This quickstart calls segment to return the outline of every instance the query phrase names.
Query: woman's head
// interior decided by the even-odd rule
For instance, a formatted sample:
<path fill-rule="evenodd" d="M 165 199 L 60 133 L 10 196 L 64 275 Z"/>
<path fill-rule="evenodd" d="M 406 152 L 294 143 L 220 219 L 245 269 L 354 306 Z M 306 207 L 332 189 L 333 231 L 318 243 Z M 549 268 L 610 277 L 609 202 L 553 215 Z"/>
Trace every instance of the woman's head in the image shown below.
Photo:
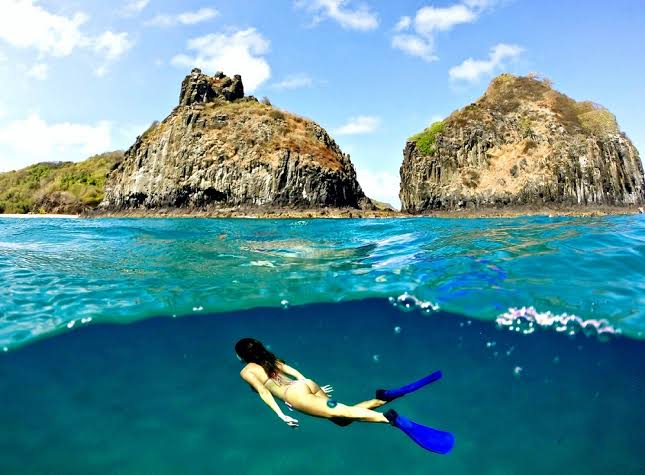
<path fill-rule="evenodd" d="M 254 363 L 262 366 L 269 377 L 272 378 L 276 376 L 278 372 L 278 363 L 282 363 L 282 360 L 278 359 L 275 355 L 265 348 L 261 342 L 252 338 L 243 338 L 236 343 L 235 348 L 235 352 L 242 361 L 246 363 Z"/>

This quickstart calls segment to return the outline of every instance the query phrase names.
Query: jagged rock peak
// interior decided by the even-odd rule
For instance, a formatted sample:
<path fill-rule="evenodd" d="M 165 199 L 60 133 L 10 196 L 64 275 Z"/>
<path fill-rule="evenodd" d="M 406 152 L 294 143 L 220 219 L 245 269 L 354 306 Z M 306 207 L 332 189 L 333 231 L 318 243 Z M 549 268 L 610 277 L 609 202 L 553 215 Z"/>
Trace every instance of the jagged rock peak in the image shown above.
<path fill-rule="evenodd" d="M 251 96 L 244 97 L 241 77 L 237 75 L 232 79 L 220 73 L 210 77 L 195 69 L 182 82 L 180 102 L 163 121 L 153 123 L 126 152 L 123 160 L 108 178 L 101 208 L 110 211 L 141 209 L 155 210 L 179 208 L 194 210 L 255 207 L 267 209 L 290 208 L 312 209 L 323 208 L 352 208 L 373 209 L 373 204 L 364 194 L 356 178 L 355 170 L 350 159 L 322 127 L 312 121 L 273 107 L 270 103 L 261 103 Z"/>
<path fill-rule="evenodd" d="M 233 101 L 244 97 L 244 90 L 241 75 L 235 75 L 231 78 L 218 71 L 214 76 L 209 76 L 205 74 L 198 68 L 194 68 L 189 75 L 186 76 L 182 83 L 179 101 L 179 106 L 187 106 L 197 103 L 206 103 L 214 101 L 216 99 L 223 99 L 227 101 Z"/>
<path fill-rule="evenodd" d="M 588 101 L 578 102 L 553 89 L 550 81 L 533 76 L 520 77 L 509 74 L 503 74 L 493 80 L 482 97 L 410 138 L 405 147 L 401 175 L 400 196 L 403 210 L 415 213 L 438 209 L 562 206 L 633 206 L 645 202 L 645 181 L 638 151 L 626 135 L 621 132 L 614 115 L 602 106 Z"/>

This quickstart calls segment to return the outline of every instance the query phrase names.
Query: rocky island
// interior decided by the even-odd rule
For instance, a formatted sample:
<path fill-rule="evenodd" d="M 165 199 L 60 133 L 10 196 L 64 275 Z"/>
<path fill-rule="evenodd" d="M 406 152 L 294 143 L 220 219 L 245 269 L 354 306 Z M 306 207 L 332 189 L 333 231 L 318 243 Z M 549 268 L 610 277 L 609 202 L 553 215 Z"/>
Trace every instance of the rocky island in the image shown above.
<path fill-rule="evenodd" d="M 405 146 L 403 163 L 400 169 L 402 211 L 410 213 L 463 210 L 476 214 L 491 214 L 496 209 L 512 210 L 521 213 L 551 209 L 558 211 L 597 209 L 613 212 L 634 211 L 645 202 L 645 187 L 643 169 L 638 152 L 626 135 L 620 131 L 614 115 L 601 106 L 590 102 L 577 102 L 552 88 L 550 82 L 533 76 L 523 77 L 504 74 L 493 80 L 484 95 L 478 100 L 409 139 Z"/>
<path fill-rule="evenodd" d="M 104 198 L 99 209 L 108 213 L 191 213 L 229 211 L 254 213 L 281 210 L 313 210 L 328 209 L 372 210 L 376 207 L 364 194 L 356 178 L 356 173 L 348 155 L 343 153 L 326 131 L 314 122 L 272 107 L 269 102 L 245 96 L 241 77 L 237 75 L 232 78 L 220 73 L 209 76 L 194 68 L 182 83 L 178 106 L 162 122 L 153 124 L 125 153 L 124 158 L 108 176 Z"/>

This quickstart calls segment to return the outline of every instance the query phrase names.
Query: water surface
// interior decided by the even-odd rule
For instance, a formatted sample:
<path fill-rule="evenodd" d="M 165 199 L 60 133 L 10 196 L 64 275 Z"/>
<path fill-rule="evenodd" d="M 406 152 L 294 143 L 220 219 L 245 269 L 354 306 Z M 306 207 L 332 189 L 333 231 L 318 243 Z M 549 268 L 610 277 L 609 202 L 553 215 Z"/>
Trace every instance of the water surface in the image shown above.
<path fill-rule="evenodd" d="M 349 220 L 165 219 L 16 220 L 0 219 L 0 347 L 11 348 L 90 321 L 126 323 L 154 316 L 186 315 L 310 303 L 336 302 L 375 297 L 397 297 L 405 292 L 445 310 L 490 321 L 512 308 L 532 306 L 537 312 L 568 313 L 585 320 L 606 319 L 610 326 L 632 337 L 643 338 L 645 327 L 645 224 L 644 216 L 614 216 L 593 218 L 529 217 L 506 219 L 448 219 L 426 218 Z"/>

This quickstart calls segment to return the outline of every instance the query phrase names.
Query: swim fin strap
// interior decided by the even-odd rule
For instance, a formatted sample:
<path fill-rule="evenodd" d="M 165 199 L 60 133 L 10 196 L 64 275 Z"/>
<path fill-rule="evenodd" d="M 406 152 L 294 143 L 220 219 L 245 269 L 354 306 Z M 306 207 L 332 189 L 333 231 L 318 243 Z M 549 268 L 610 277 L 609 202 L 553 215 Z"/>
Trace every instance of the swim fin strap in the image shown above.
<path fill-rule="evenodd" d="M 400 415 L 395 410 L 391 409 L 384 414 L 392 426 L 401 430 L 417 444 L 426 450 L 440 454 L 448 454 L 452 449 L 455 442 L 454 435 L 448 432 L 441 431 L 425 426 L 418 424 Z"/>
<path fill-rule="evenodd" d="M 442 378 L 442 372 L 438 370 L 423 378 L 400 388 L 387 390 L 381 389 L 377 390 L 376 393 L 375 398 L 380 400 L 389 402 L 395 399 L 415 391 Z"/>

